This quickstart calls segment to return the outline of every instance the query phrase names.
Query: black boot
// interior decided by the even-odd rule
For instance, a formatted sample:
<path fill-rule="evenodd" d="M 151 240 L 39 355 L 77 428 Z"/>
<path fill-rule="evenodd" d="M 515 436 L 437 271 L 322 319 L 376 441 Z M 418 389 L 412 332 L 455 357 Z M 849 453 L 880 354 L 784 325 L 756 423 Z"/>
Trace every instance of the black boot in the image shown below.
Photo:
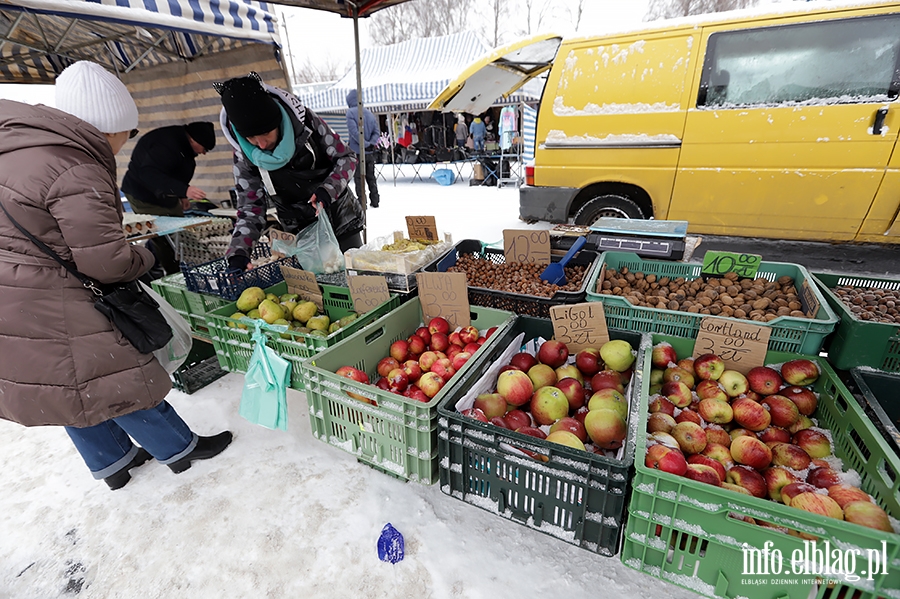
<path fill-rule="evenodd" d="M 111 490 L 116 490 L 121 488 L 127 484 L 131 478 L 129 470 L 144 464 L 153 458 L 144 448 L 139 448 L 136 455 L 128 465 L 112 475 L 104 478 Z"/>
<path fill-rule="evenodd" d="M 195 448 L 186 456 L 167 465 L 175 474 L 180 473 L 190 468 L 192 460 L 197 460 L 208 459 L 214 457 L 223 451 L 231 442 L 233 437 L 231 431 L 224 431 L 216 435 L 209 437 L 199 437 Z"/>

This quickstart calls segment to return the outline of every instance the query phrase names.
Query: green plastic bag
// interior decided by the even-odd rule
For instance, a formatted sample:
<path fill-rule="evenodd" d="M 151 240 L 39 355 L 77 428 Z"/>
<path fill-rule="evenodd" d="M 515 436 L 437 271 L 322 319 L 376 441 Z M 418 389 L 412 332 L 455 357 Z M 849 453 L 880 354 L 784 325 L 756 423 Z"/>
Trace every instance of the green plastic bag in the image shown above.
<path fill-rule="evenodd" d="M 274 429 L 287 430 L 287 414 L 286 391 L 290 381 L 291 371 L 291 363 L 281 357 L 272 349 L 266 346 L 266 338 L 261 327 L 273 329 L 287 329 L 283 326 L 279 327 L 262 324 L 257 319 L 255 331 L 252 336 L 255 346 L 245 377 L 245 382 L 238 414 L 249 421 L 267 428 Z"/>

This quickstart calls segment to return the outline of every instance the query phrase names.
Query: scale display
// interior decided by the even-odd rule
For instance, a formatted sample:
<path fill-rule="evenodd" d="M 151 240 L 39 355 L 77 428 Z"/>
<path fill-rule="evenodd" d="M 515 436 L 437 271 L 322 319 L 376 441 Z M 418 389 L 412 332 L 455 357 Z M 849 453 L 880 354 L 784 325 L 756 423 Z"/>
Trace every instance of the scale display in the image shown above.
<path fill-rule="evenodd" d="M 641 239 L 606 236 L 602 235 L 591 235 L 588 240 L 595 243 L 599 251 L 624 251 L 633 252 L 643 256 L 648 256 L 664 258 L 671 258 L 676 249 L 676 242 L 667 240 Z M 680 250 L 683 251 L 684 244 L 680 243 Z"/>

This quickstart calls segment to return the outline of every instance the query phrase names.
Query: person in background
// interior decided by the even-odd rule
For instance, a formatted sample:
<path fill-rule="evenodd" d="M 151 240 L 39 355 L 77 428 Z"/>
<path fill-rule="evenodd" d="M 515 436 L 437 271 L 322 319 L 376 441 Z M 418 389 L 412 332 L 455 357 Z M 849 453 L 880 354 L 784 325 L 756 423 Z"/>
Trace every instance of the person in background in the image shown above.
<path fill-rule="evenodd" d="M 470 132 L 473 138 L 475 152 L 483 152 L 485 148 L 485 139 L 486 129 L 485 125 L 480 118 L 475 117 L 470 128 Z"/>
<path fill-rule="evenodd" d="M 464 148 L 469 134 L 464 114 L 459 114 L 457 118 L 457 123 L 454 128 L 454 131 L 457 147 Z"/>
<path fill-rule="evenodd" d="M 226 253 L 230 272 L 245 270 L 250 262 L 250 252 L 266 225 L 267 198 L 271 198 L 276 208 L 278 219 L 286 232 L 297 233 L 315 222 L 320 210 L 326 209 L 342 252 L 363 245 L 360 233 L 364 226 L 361 206 L 348 185 L 356 170 L 356 159 L 352 151 L 322 119 L 290 93 L 263 83 L 257 73 L 214 84 L 224 105 L 220 115 L 221 128 L 234 149 L 235 183 L 238 198 L 237 219 L 231 244 Z"/>
<path fill-rule="evenodd" d="M 377 119 L 373 113 L 367 108 L 363 107 L 363 123 L 365 159 L 365 181 L 368 189 L 369 199 L 369 205 L 373 208 L 378 208 L 380 199 L 375 170 L 375 151 L 381 135 Z M 349 92 L 346 98 L 348 106 L 346 117 L 348 132 L 348 144 L 357 157 L 360 155 L 359 140 L 358 105 L 357 89 Z M 363 177 L 358 167 L 355 176 L 355 185 L 357 197 L 362 198 L 362 184 Z"/>
<path fill-rule="evenodd" d="M 497 134 L 495 125 L 492 118 L 490 114 L 485 114 L 483 122 L 485 126 L 485 139 L 486 143 L 497 142 Z"/>
<path fill-rule="evenodd" d="M 192 201 L 199 201 L 206 198 L 206 193 L 200 188 L 190 185 L 196 166 L 196 157 L 205 154 L 215 147 L 215 130 L 212 122 L 193 122 L 186 125 L 175 125 L 154 129 L 139 139 L 132 153 L 128 168 L 122 182 L 122 191 L 135 213 L 165 216 L 183 216 Z M 153 238 L 148 243 L 167 275 L 180 271 L 172 244 L 165 238 Z"/>
<path fill-rule="evenodd" d="M 0 357 L 0 418 L 28 426 L 63 426 L 95 479 L 103 479 L 113 491 L 130 482 L 130 470 L 154 458 L 177 474 L 191 467 L 191 461 L 215 457 L 229 445 L 233 436 L 228 430 L 211 437 L 198 437 L 165 400 L 172 380 L 153 354 L 141 354 L 94 306 L 92 293 L 14 226 L 13 219 L 85 275 L 103 284 L 133 281 L 153 266 L 151 251 L 127 242 L 122 225 L 123 207 L 116 184 L 116 156 L 129 138 L 137 135 L 138 109 L 123 82 L 97 64 L 82 60 L 67 67 L 56 79 L 56 108 L 0 100 L 0 203 L 10 216 L 0 210 Z"/>

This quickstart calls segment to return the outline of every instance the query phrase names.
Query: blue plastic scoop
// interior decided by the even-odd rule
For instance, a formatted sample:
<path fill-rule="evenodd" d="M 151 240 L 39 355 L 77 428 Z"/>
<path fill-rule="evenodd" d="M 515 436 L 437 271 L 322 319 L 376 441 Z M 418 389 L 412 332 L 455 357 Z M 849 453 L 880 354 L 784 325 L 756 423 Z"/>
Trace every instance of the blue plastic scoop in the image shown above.
<path fill-rule="evenodd" d="M 586 241 L 585 237 L 578 237 L 573 245 L 559 262 L 549 264 L 540 275 L 541 280 L 557 285 L 566 285 L 566 280 L 564 267 L 577 252 L 585 245 Z"/>

